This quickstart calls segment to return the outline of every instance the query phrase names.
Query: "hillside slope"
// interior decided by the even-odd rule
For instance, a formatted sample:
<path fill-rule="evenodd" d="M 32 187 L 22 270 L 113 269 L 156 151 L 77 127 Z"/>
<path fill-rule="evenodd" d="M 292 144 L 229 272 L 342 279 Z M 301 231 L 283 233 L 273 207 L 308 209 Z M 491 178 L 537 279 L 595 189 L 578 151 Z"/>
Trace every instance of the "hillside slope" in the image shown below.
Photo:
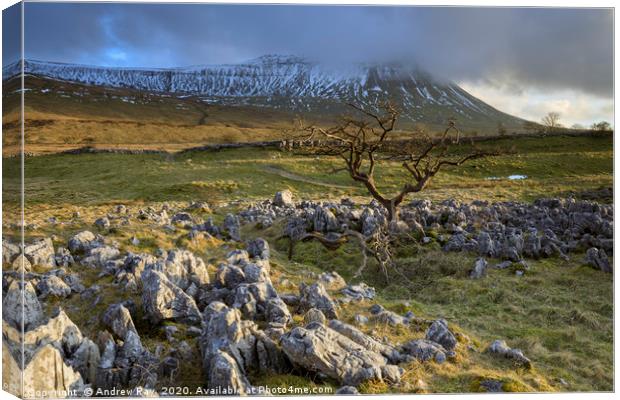
<path fill-rule="evenodd" d="M 502 124 L 510 131 L 520 131 L 524 121 L 499 111 L 471 95 L 454 83 L 437 80 L 422 70 L 393 64 L 387 65 L 358 64 L 344 68 L 330 68 L 295 57 L 266 56 L 240 64 L 200 66 L 170 69 L 114 68 L 45 62 L 29 60 L 25 61 L 26 83 L 26 125 L 33 127 L 28 143 L 73 145 L 84 142 L 114 144 L 196 143 L 213 142 L 248 141 L 279 138 L 297 115 L 320 124 L 329 124 L 351 109 L 345 103 L 353 103 L 372 110 L 386 100 L 392 101 L 403 112 L 397 128 L 403 130 L 423 129 L 430 132 L 441 130 L 449 119 L 455 119 L 464 132 L 475 134 L 496 133 L 498 124 Z M 9 134 L 3 143 L 11 145 L 11 121 L 16 121 L 16 114 L 10 114 L 19 104 L 18 64 L 3 68 L 5 114 L 3 123 Z"/>

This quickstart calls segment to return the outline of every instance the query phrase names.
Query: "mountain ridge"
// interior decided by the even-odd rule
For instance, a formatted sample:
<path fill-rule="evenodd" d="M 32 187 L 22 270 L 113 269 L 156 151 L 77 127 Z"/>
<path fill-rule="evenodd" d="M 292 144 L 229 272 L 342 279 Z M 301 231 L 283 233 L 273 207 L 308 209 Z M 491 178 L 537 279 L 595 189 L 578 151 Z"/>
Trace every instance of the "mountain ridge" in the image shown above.
<path fill-rule="evenodd" d="M 442 124 L 449 118 L 456 118 L 466 125 L 470 124 L 521 126 L 524 120 L 504 113 L 470 94 L 454 82 L 437 79 L 422 69 L 399 64 L 361 63 L 341 67 L 327 66 L 297 56 L 265 55 L 242 63 L 201 65 L 174 68 L 108 67 L 29 60 L 24 61 L 25 74 L 90 85 L 118 88 L 127 88 L 158 93 L 169 93 L 178 96 L 198 96 L 206 103 L 263 107 L 307 113 L 331 113 L 343 111 L 338 103 L 353 103 L 375 110 L 384 101 L 389 100 L 402 110 L 404 119 L 412 123 Z M 3 67 L 3 79 L 7 80 L 21 72 L 19 62 Z"/>

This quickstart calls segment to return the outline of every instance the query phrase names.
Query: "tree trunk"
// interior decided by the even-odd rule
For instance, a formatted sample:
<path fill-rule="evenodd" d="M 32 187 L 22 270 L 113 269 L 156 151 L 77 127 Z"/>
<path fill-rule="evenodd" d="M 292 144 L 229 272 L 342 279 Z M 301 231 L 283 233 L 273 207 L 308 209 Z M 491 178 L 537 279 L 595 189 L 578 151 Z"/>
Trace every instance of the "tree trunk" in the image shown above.
<path fill-rule="evenodd" d="M 394 222 L 398 221 L 398 207 L 400 203 L 393 200 L 387 200 L 381 203 L 386 208 L 388 216 L 388 223 Z"/>

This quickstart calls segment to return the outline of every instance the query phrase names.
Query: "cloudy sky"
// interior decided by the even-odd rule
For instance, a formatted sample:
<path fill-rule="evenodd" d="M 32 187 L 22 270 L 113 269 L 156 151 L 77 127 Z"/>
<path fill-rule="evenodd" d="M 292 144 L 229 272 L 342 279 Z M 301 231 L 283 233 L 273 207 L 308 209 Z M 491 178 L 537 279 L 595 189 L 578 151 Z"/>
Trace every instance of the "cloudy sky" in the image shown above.
<path fill-rule="evenodd" d="M 162 4 L 65 4 L 26 3 L 25 32 L 26 58 L 97 65 L 162 67 L 241 62 L 265 54 L 294 54 L 321 61 L 348 63 L 362 61 L 396 61 L 415 64 L 439 76 L 460 83 L 465 89 L 503 111 L 536 121 L 549 111 L 561 112 L 564 125 L 576 123 L 588 125 L 593 121 L 613 119 L 613 15 L 610 9 L 472 8 L 445 8 L 354 6 L 278 6 Z M 17 54 L 17 48 L 5 45 L 3 55 L 5 63 Z M 5 16 L 4 36 L 17 29 Z"/>

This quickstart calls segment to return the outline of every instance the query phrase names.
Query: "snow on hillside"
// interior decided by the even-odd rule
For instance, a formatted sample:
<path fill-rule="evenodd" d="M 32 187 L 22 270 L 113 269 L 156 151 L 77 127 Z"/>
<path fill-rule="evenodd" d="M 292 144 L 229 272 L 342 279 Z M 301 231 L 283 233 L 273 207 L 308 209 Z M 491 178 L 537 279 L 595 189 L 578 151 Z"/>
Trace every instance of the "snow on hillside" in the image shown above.
<path fill-rule="evenodd" d="M 163 69 L 104 67 L 26 60 L 24 70 L 29 74 L 92 85 L 115 87 L 127 87 L 145 91 L 171 93 L 179 95 L 189 94 L 215 98 L 264 98 L 268 104 L 272 98 L 289 99 L 283 107 L 299 107 L 305 100 L 320 99 L 354 102 L 364 105 L 375 105 L 382 99 L 390 98 L 403 108 L 419 109 L 431 106 L 446 108 L 469 119 L 484 117 L 497 120 L 511 118 L 472 96 L 455 84 L 436 81 L 428 74 L 420 70 L 396 65 L 382 64 L 378 65 L 358 64 L 344 68 L 330 68 L 293 56 L 269 55 L 238 64 L 210 65 Z M 12 64 L 3 69 L 4 80 L 19 73 L 19 64 Z"/>

